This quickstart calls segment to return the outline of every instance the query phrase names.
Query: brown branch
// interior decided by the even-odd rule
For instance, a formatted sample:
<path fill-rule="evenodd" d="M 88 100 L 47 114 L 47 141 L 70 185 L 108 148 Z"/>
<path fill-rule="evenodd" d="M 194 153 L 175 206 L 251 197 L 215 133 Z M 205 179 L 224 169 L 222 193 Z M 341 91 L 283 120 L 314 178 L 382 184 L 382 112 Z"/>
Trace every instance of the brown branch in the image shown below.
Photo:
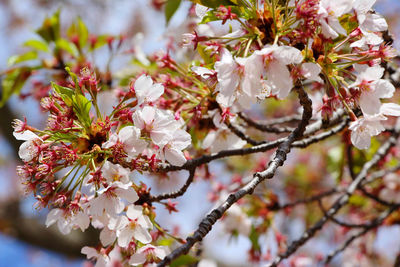
<path fill-rule="evenodd" d="M 273 211 L 280 210 L 293 207 L 298 205 L 311 203 L 317 201 L 318 201 L 326 197 L 331 196 L 340 192 L 337 188 L 332 188 L 332 189 L 315 195 L 307 198 L 296 200 L 296 201 L 284 204 L 279 204 L 269 209 Z"/>
<path fill-rule="evenodd" d="M 397 209 L 400 207 L 398 205 L 392 207 L 388 210 L 380 215 L 379 217 L 372 221 L 364 227 L 364 229 L 356 233 L 351 236 L 339 247 L 335 250 L 328 254 L 324 262 L 327 264 L 337 255 L 343 251 L 356 239 L 364 235 L 370 231 L 380 226 L 388 216 L 392 213 Z"/>
<path fill-rule="evenodd" d="M 254 146 L 255 146 L 266 143 L 265 141 L 257 141 L 248 136 L 236 126 L 231 123 L 227 123 L 227 127 L 237 136 L 248 143 Z"/>
<path fill-rule="evenodd" d="M 212 227 L 232 205 L 247 194 L 252 194 L 257 185 L 266 179 L 272 178 L 280 165 L 282 166 L 288 153 L 290 152 L 291 144 L 302 136 L 312 116 L 312 103 L 308 96 L 302 87 L 298 86 L 296 88 L 299 95 L 300 102 L 304 109 L 301 121 L 298 126 L 279 146 L 273 158 L 268 165 L 267 169 L 265 171 L 254 174 L 252 181 L 236 192 L 229 195 L 226 201 L 217 208 L 212 211 L 202 220 L 194 234 L 186 239 L 186 243 L 173 251 L 158 264 L 159 267 L 165 266 L 181 255 L 188 253 L 195 243 L 199 242 L 211 231 Z"/>
<path fill-rule="evenodd" d="M 258 122 L 256 122 L 251 119 L 246 115 L 243 113 L 238 113 L 239 117 L 245 121 L 247 125 L 248 125 L 258 130 L 263 132 L 276 133 L 288 133 L 294 131 L 294 128 L 292 127 L 283 126 L 279 127 L 275 126 L 276 124 L 289 123 L 287 122 L 299 121 L 301 120 L 301 116 L 297 115 L 290 116 L 278 119 L 272 120 L 268 122 L 263 124 Z"/>
<path fill-rule="evenodd" d="M 189 175 L 185 183 L 180 189 L 176 191 L 171 193 L 167 193 L 155 196 L 151 196 L 149 199 L 150 202 L 157 202 L 163 200 L 172 198 L 176 198 L 183 195 L 187 190 L 190 185 L 193 181 L 195 176 L 195 172 L 196 168 L 194 168 L 189 170 Z"/>
<path fill-rule="evenodd" d="M 163 172 L 175 171 L 185 169 L 191 169 L 210 162 L 217 159 L 233 156 L 241 156 L 260 152 L 264 152 L 275 148 L 282 144 L 287 138 L 285 137 L 276 140 L 255 146 L 248 148 L 241 148 L 237 149 L 225 150 L 215 153 L 209 155 L 205 155 L 189 160 L 182 166 L 175 166 L 168 164 L 160 164 L 158 171 Z M 326 129 L 330 127 L 334 126 L 341 122 L 344 115 L 345 114 L 343 110 L 339 110 L 330 120 L 330 123 L 326 126 L 323 121 L 319 120 L 307 126 L 306 130 L 302 136 L 309 136 L 314 134 L 322 129 Z M 294 147 L 298 147 L 303 148 L 310 144 L 317 142 L 326 138 L 336 133 L 335 131 L 328 134 L 322 134 L 318 137 L 316 137 L 309 139 L 303 143 L 300 141 L 295 142 L 291 145 Z M 123 167 L 130 168 L 129 164 Z"/>

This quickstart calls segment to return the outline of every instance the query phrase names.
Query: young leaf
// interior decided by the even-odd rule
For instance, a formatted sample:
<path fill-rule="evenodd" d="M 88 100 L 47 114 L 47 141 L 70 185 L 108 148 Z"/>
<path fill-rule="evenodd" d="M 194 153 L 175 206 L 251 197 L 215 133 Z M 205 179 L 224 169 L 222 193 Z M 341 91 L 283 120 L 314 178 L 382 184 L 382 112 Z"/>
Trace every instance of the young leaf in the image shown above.
<path fill-rule="evenodd" d="M 8 73 L 2 81 L 2 98 L 0 102 L 0 107 L 4 106 L 4 105 L 11 96 L 11 95 L 15 93 L 19 93 L 19 92 L 25 83 L 27 79 L 31 76 L 32 72 L 31 68 L 27 67 L 20 67 L 22 68 L 18 68 L 14 69 Z"/>
<path fill-rule="evenodd" d="M 48 44 L 39 40 L 35 40 L 33 39 L 25 42 L 24 45 L 25 46 L 32 48 L 38 51 L 49 52 L 50 52 L 48 45 Z"/>
<path fill-rule="evenodd" d="M 165 11 L 166 23 L 168 24 L 170 20 L 178 9 L 180 5 L 181 1 L 182 0 L 168 0 L 165 7 Z"/>
<path fill-rule="evenodd" d="M 63 50 L 67 52 L 73 56 L 77 56 L 78 52 L 78 51 L 76 47 L 73 43 L 66 40 L 62 38 L 61 38 L 56 41 L 56 48 L 62 50 Z"/>
<path fill-rule="evenodd" d="M 90 114 L 89 114 L 91 107 L 91 101 L 87 99 L 84 95 L 78 94 L 73 96 L 72 97 L 72 102 L 73 108 L 79 120 L 86 129 L 90 129 L 91 121 Z"/>
<path fill-rule="evenodd" d="M 24 53 L 25 54 L 11 56 L 8 60 L 7 64 L 10 66 L 26 61 L 37 59 L 37 52 L 35 51 L 31 51 Z"/>
<path fill-rule="evenodd" d="M 60 24 L 59 20 L 60 10 L 56 11 L 51 17 L 47 17 L 43 22 L 42 26 L 36 31 L 46 42 L 50 43 L 51 41 L 55 41 L 60 38 Z"/>
<path fill-rule="evenodd" d="M 73 89 L 66 87 L 61 86 L 53 82 L 51 84 L 54 90 L 60 95 L 67 105 L 71 106 L 72 104 L 72 99 L 75 92 Z"/>

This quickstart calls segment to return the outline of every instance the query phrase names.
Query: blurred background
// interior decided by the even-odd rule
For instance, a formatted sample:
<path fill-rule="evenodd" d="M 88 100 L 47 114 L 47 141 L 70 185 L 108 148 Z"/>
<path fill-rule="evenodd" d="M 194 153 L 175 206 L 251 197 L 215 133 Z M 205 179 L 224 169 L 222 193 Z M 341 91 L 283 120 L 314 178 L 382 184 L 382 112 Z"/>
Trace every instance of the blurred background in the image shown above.
<path fill-rule="evenodd" d="M 79 231 L 74 231 L 68 236 L 61 235 L 56 227 L 45 228 L 44 223 L 48 211 L 36 209 L 34 197 L 24 195 L 19 179 L 15 173 L 15 168 L 20 162 L 17 155 L 19 144 L 12 136 L 11 122 L 15 118 L 23 119 L 25 116 L 30 125 L 41 128 L 45 125 L 45 117 L 41 113 L 37 102 L 31 98 L 22 99 L 14 95 L 0 112 L 0 267 L 13 266 L 81 266 L 86 264 L 80 254 L 81 247 L 98 241 L 97 233 L 89 231 L 83 234 Z M 123 35 L 130 40 L 139 32 L 143 33 L 142 48 L 146 54 L 166 47 L 168 41 L 172 34 L 179 34 L 176 30 L 185 20 L 190 4 L 183 4 L 166 28 L 164 13 L 153 6 L 156 1 L 132 0 L 18 0 L 0 0 L 0 73 L 7 69 L 7 61 L 10 56 L 24 51 L 22 45 L 25 41 L 36 37 L 34 30 L 40 27 L 44 18 L 61 9 L 61 26 L 67 26 L 79 15 L 92 33 L 101 34 Z M 163 225 L 169 225 L 169 229 L 173 229 L 174 225 L 180 225 L 180 233 L 184 236 L 195 228 L 199 220 L 210 208 L 211 204 L 204 201 L 204 195 L 209 185 L 205 182 L 199 182 L 194 185 L 181 200 L 178 207 L 181 212 L 171 218 L 166 216 Z M 229 265 L 240 265 L 240 259 L 246 259 L 246 240 L 239 240 L 236 246 L 227 246 L 228 240 L 220 238 L 218 226 L 205 241 L 205 255 Z M 400 42 L 396 38 L 400 33 L 399 20 L 400 0 L 377 0 L 376 10 L 385 15 L 396 41 L 395 46 L 399 50 Z M 124 58 L 113 61 L 115 70 L 124 65 Z M 197 213 L 188 218 L 185 214 L 191 212 L 192 203 L 196 203 Z M 216 164 L 213 171 L 218 175 L 223 175 Z M 223 252 L 214 249 L 222 245 L 224 248 Z M 100 59 L 98 64 L 102 65 L 102 55 L 98 55 Z M 162 210 L 159 216 L 163 216 Z"/>

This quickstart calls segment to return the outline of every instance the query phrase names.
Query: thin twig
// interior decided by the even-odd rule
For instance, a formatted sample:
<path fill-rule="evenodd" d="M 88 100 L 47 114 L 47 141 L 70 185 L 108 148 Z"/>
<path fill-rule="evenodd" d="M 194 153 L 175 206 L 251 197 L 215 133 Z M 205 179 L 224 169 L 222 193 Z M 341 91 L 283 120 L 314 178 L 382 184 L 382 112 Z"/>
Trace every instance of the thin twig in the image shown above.
<path fill-rule="evenodd" d="M 155 196 L 151 196 L 149 199 L 150 202 L 157 202 L 163 200 L 172 198 L 176 198 L 183 195 L 187 190 L 190 185 L 193 181 L 195 176 L 195 172 L 196 168 L 194 168 L 189 170 L 189 175 L 185 183 L 180 189 L 176 191 L 171 193 L 167 193 Z"/>
<path fill-rule="evenodd" d="M 348 203 L 350 197 L 355 191 L 358 187 L 365 179 L 369 170 L 383 158 L 396 143 L 399 136 L 400 128 L 400 118 L 397 123 L 395 132 L 378 150 L 371 160 L 364 164 L 363 168 L 357 176 L 355 180 L 350 184 L 346 191 L 330 208 L 326 213 L 319 221 L 309 228 L 303 233 L 301 237 L 295 240 L 290 244 L 285 252 L 279 255 L 270 263 L 269 267 L 275 267 L 279 265 L 281 261 L 287 258 L 297 251 L 298 247 L 299 248 L 315 235 L 325 224 L 329 219 L 331 217 L 335 215 L 342 207 Z"/>
<path fill-rule="evenodd" d="M 392 207 L 385 212 L 383 213 L 377 218 L 364 227 L 364 229 L 356 233 L 351 236 L 339 247 L 335 250 L 328 254 L 325 260 L 326 265 L 327 264 L 337 255 L 343 251 L 356 239 L 362 236 L 381 225 L 387 217 L 397 209 L 400 207 L 398 205 Z"/>
<path fill-rule="evenodd" d="M 244 121 L 250 126 L 258 130 L 263 132 L 276 133 L 286 133 L 294 131 L 294 128 L 292 127 L 283 126 L 277 127 L 276 124 L 288 123 L 289 122 L 298 121 L 302 120 L 300 115 L 294 115 L 282 118 L 269 121 L 270 122 L 262 123 L 256 122 L 251 119 L 246 115 L 242 113 L 239 113 L 239 117 Z"/>

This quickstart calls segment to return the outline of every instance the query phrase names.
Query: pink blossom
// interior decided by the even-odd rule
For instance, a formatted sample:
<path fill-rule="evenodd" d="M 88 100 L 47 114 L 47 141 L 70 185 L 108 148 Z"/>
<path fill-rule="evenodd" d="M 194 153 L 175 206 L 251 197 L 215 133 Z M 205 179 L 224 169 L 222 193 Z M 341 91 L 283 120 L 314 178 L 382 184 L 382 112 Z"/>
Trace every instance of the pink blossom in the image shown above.
<path fill-rule="evenodd" d="M 135 254 L 132 255 L 129 261 L 129 264 L 133 266 L 137 266 L 146 262 L 146 261 L 150 262 L 154 261 L 158 259 L 164 259 L 169 252 L 167 248 L 163 246 L 155 246 L 148 244 L 138 249 Z"/>

